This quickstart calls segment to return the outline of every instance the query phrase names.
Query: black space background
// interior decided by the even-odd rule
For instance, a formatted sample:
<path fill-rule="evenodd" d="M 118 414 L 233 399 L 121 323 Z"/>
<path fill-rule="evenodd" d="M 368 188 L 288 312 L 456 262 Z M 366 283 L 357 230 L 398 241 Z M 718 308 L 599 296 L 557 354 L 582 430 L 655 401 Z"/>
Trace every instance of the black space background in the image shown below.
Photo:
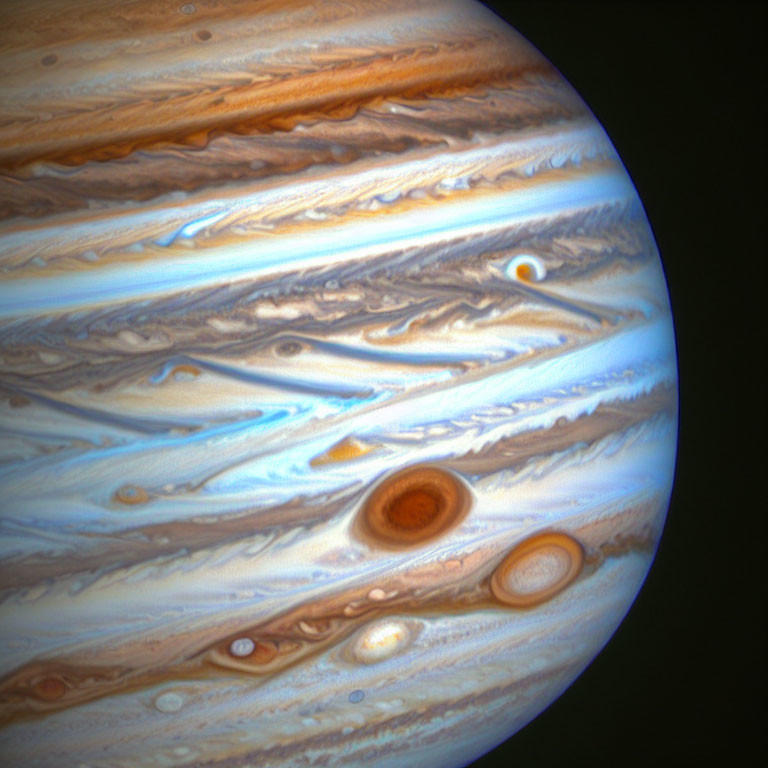
<path fill-rule="evenodd" d="M 763 103 L 768 97 L 765 74 L 766 16 L 758 4 L 609 3 L 489 2 L 485 3 L 532 42 L 571 82 L 607 130 L 636 185 L 657 239 L 669 284 L 678 344 L 681 403 L 678 465 L 670 511 L 657 558 L 644 587 L 624 623 L 597 659 L 559 700 L 506 743 L 473 764 L 476 768 L 546 766 L 705 765 L 751 766 L 768 764 L 765 661 L 766 641 L 766 531 L 765 460 L 766 341 L 768 205 L 765 148 L 768 138 Z"/>

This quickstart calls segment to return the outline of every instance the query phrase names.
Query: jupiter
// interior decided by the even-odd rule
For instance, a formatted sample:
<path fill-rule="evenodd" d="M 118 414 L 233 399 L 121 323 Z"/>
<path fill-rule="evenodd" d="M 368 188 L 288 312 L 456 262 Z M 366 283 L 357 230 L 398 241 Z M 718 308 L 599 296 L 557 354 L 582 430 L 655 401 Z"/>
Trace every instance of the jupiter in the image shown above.
<path fill-rule="evenodd" d="M 644 581 L 660 539 L 671 491 L 677 437 L 677 374 L 674 332 L 662 264 L 640 201 L 616 151 L 587 106 L 542 54 L 481 4 L 468 0 L 32 0 L 4 5 L 0 43 L 0 756 L 10 768 L 310 768 L 460 768 L 511 737 L 561 694 L 611 638 Z"/>

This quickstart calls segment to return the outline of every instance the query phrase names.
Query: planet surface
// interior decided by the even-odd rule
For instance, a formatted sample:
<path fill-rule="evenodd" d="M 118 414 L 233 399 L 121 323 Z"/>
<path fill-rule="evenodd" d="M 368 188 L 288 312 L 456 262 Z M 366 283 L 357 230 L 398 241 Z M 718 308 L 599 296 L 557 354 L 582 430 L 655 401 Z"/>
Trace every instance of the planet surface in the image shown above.
<path fill-rule="evenodd" d="M 0 54 L 0 753 L 6 766 L 101 768 L 346 766 L 449 768 L 466 765 L 512 735 L 556 699 L 600 651 L 629 609 L 654 558 L 671 493 L 677 434 L 677 368 L 672 320 L 662 265 L 641 202 L 608 136 L 566 80 L 534 47 L 478 2 L 408 0 L 106 1 L 33 0 L 4 8 Z"/>

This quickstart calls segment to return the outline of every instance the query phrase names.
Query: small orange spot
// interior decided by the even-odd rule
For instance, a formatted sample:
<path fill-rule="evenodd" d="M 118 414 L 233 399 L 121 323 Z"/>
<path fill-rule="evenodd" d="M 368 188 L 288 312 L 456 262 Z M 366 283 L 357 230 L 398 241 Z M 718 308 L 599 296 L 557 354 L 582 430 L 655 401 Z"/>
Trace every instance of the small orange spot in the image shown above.
<path fill-rule="evenodd" d="M 315 467 L 327 464 L 352 460 L 367 454 L 373 449 L 361 443 L 353 438 L 349 437 L 339 442 L 333 446 L 324 453 L 317 456 L 310 461 L 310 466 Z"/>
<path fill-rule="evenodd" d="M 533 276 L 533 269 L 529 264 L 525 263 L 520 263 L 516 269 L 516 274 L 519 279 L 528 281 L 532 280 Z"/>
<path fill-rule="evenodd" d="M 149 495 L 145 489 L 139 486 L 129 484 L 121 487 L 114 494 L 114 500 L 124 504 L 135 505 L 145 503 L 149 500 Z"/>
<path fill-rule="evenodd" d="M 174 367 L 172 373 L 173 377 L 178 380 L 196 378 L 200 375 L 201 371 L 195 366 L 188 364 L 181 364 Z"/>
<path fill-rule="evenodd" d="M 35 683 L 32 689 L 35 696 L 44 701 L 55 701 L 63 697 L 67 690 L 66 684 L 58 678 L 54 677 L 47 677 Z"/>
<path fill-rule="evenodd" d="M 256 642 L 254 651 L 249 658 L 256 663 L 265 664 L 273 660 L 278 655 L 278 649 L 275 643 L 268 641 L 261 642 Z"/>

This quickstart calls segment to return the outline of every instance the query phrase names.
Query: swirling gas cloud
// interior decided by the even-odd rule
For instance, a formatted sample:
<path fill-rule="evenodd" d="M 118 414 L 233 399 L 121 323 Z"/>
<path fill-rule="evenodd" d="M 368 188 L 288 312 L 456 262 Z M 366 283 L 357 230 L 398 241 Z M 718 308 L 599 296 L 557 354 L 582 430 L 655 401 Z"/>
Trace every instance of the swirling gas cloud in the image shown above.
<path fill-rule="evenodd" d="M 5 766 L 147 768 L 154 766 L 460 766 L 514 733 L 563 691 L 609 638 L 643 581 L 660 536 L 670 492 L 676 440 L 676 364 L 671 319 L 661 264 L 641 204 L 613 147 L 583 102 L 542 55 L 479 4 L 420 0 L 109 1 L 31 0 L 5 12 L 0 37 L 0 429 L 0 746 Z"/>

